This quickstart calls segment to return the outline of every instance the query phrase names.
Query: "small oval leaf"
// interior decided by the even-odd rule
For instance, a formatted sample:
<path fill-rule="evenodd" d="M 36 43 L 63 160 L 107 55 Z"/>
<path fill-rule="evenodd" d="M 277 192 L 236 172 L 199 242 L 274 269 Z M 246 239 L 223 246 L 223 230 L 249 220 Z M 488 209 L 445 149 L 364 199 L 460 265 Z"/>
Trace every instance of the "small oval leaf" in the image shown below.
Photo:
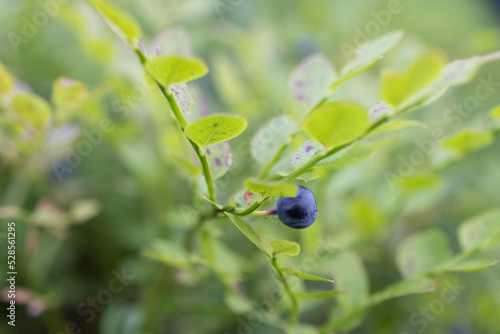
<path fill-rule="evenodd" d="M 190 124 L 186 127 L 185 132 L 186 136 L 201 147 L 205 147 L 214 144 L 229 140 L 241 134 L 247 128 L 247 120 L 240 116 L 231 116 L 219 114 L 215 114 L 201 118 Z"/>
<path fill-rule="evenodd" d="M 187 82 L 196 79 L 205 75 L 208 73 L 208 67 L 202 59 L 195 57 L 171 56 L 157 56 L 147 62 L 146 69 L 156 80 L 166 87 L 172 84 Z"/>
<path fill-rule="evenodd" d="M 304 131 L 313 139 L 322 144 L 328 149 L 345 144 L 357 138 L 363 134 L 367 128 L 369 123 L 368 115 L 366 109 L 359 104 L 332 101 L 321 105 L 310 112 L 304 121 L 303 126 Z"/>
<path fill-rule="evenodd" d="M 299 244 L 295 242 L 286 240 L 273 240 L 275 241 L 271 241 L 271 245 L 275 253 L 279 254 L 280 253 L 285 254 L 291 256 L 295 256 L 299 255 L 301 249 Z"/>

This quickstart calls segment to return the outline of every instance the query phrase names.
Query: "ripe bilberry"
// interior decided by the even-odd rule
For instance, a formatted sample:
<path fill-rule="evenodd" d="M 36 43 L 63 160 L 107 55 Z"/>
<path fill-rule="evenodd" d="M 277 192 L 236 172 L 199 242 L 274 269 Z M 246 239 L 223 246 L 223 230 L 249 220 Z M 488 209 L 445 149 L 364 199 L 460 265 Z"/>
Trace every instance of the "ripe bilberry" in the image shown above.
<path fill-rule="evenodd" d="M 296 197 L 286 197 L 277 199 L 276 207 L 278 216 L 281 222 L 292 228 L 301 229 L 308 227 L 316 220 L 318 214 L 316 202 L 314 194 L 308 189 L 299 185 Z"/>

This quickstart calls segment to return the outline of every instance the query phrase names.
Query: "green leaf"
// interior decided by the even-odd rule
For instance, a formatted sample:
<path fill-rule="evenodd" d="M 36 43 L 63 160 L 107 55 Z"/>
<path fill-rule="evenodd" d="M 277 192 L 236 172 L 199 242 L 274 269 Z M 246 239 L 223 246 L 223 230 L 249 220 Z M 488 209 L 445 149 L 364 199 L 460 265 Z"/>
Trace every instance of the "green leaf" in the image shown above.
<path fill-rule="evenodd" d="M 334 282 L 333 280 L 306 273 L 289 268 L 280 268 L 280 271 L 284 273 L 285 274 L 295 276 L 304 279 L 308 280 L 317 281 Z"/>
<path fill-rule="evenodd" d="M 350 145 L 341 151 L 339 155 L 335 155 L 321 161 L 317 166 L 323 166 L 329 168 L 337 169 L 341 169 L 349 167 L 354 165 L 359 164 L 373 157 L 374 153 L 373 149 L 367 146 L 359 145 L 359 141 Z"/>
<path fill-rule="evenodd" d="M 242 219 L 237 216 L 234 215 L 226 212 L 227 213 L 225 213 L 228 217 L 247 238 L 259 248 L 264 254 L 270 258 L 271 258 L 271 256 L 264 248 L 261 243 L 261 242 L 260 238 L 255 230 L 246 222 Z"/>
<path fill-rule="evenodd" d="M 324 147 L 319 143 L 313 140 L 308 140 L 302 144 L 294 153 L 291 160 L 291 163 L 294 169 L 297 169 L 315 156 L 322 153 L 324 151 Z"/>
<path fill-rule="evenodd" d="M 5 66 L 0 61 L 0 96 L 6 95 L 8 93 L 13 89 L 15 82 L 14 78 L 13 77 L 9 72 Z"/>
<path fill-rule="evenodd" d="M 473 151 L 478 150 L 487 146 L 491 144 L 495 140 L 492 134 L 488 132 L 484 132 L 469 130 L 464 130 L 448 138 L 442 143 L 443 147 L 447 148 L 463 156 Z"/>
<path fill-rule="evenodd" d="M 273 183 L 260 180 L 255 178 L 244 180 L 244 184 L 250 192 L 260 195 L 262 197 L 268 196 L 275 197 L 292 197 L 296 196 L 298 189 L 295 185 L 280 183 Z"/>
<path fill-rule="evenodd" d="M 212 176 L 214 180 L 219 178 L 226 174 L 230 168 L 232 163 L 232 154 L 230 145 L 227 141 L 223 141 L 225 142 L 218 143 L 206 148 L 206 155 Z"/>
<path fill-rule="evenodd" d="M 490 114 L 490 117 L 495 118 L 500 118 L 500 105 L 497 106 L 492 109 L 491 110 L 489 114 Z"/>
<path fill-rule="evenodd" d="M 334 257 L 331 265 L 334 279 L 336 283 L 336 289 L 344 291 L 350 291 L 351 293 L 339 296 L 338 301 L 340 306 L 340 310 L 343 315 L 350 314 L 352 310 L 366 303 L 368 299 L 369 287 L 368 277 L 362 261 L 356 253 L 349 251 L 344 251 Z"/>
<path fill-rule="evenodd" d="M 18 117 L 25 122 L 30 125 L 37 130 L 41 130 L 46 126 L 51 114 L 50 106 L 44 99 L 35 94 L 29 93 L 19 93 L 14 96 L 12 102 L 11 107 Z"/>
<path fill-rule="evenodd" d="M 79 107 L 87 98 L 88 94 L 86 86 L 82 83 L 78 81 L 68 78 L 64 77 L 60 77 L 55 80 L 52 87 L 52 93 L 51 100 L 53 104 L 58 109 L 58 112 L 65 111 Z"/>
<path fill-rule="evenodd" d="M 337 77 L 336 71 L 330 61 L 323 54 L 313 54 L 302 61 L 293 71 L 290 76 L 288 83 L 288 87 L 295 97 L 298 100 L 308 106 L 314 106 L 324 97 L 328 95 L 330 85 Z"/>
<path fill-rule="evenodd" d="M 491 244 L 500 242 L 500 209 L 495 208 L 472 218 L 464 222 L 459 229 L 459 239 L 461 247 L 465 250 L 482 249 L 490 245 Z"/>
<path fill-rule="evenodd" d="M 191 110 L 195 102 L 194 101 L 190 94 L 188 87 L 184 82 L 179 84 L 174 84 L 169 87 L 170 92 L 173 96 L 183 116 L 191 116 Z"/>
<path fill-rule="evenodd" d="M 341 72 L 342 78 L 330 85 L 332 90 L 338 87 L 339 85 L 358 74 L 367 69 L 383 57 L 384 54 L 392 48 L 400 41 L 404 34 L 403 31 L 394 31 L 375 39 L 362 44 L 354 50 L 354 58 L 350 61 L 342 68 Z"/>
<path fill-rule="evenodd" d="M 444 233 L 436 229 L 432 229 L 427 231 L 421 232 L 402 240 L 400 245 L 396 253 L 396 261 L 399 269 L 404 277 L 410 277 L 430 272 L 437 267 L 442 264 L 450 258 L 452 254 L 448 240 Z"/>
<path fill-rule="evenodd" d="M 262 164 L 267 164 L 275 155 L 282 146 L 288 139 L 288 137 L 299 129 L 295 121 L 286 116 L 278 116 L 273 118 L 260 127 L 259 129 L 252 138 L 250 148 L 251 153 L 255 160 Z"/>
<path fill-rule="evenodd" d="M 440 53 L 430 53 L 417 58 L 416 60 L 409 69 L 402 73 L 400 73 L 393 71 L 386 71 L 383 76 L 381 96 L 384 101 L 394 106 L 399 106 L 405 101 L 412 97 L 437 78 L 445 64 L 445 59 Z"/>
<path fill-rule="evenodd" d="M 390 133 L 411 127 L 415 127 L 416 126 L 424 128 L 428 127 L 427 126 L 426 124 L 421 122 L 408 120 L 397 120 L 382 125 L 371 132 L 370 133 L 366 138 L 369 138 L 384 134 Z"/>
<path fill-rule="evenodd" d="M 350 292 L 344 291 L 324 291 L 320 292 L 304 293 L 299 293 L 295 294 L 296 297 L 300 299 L 322 299 L 334 297 L 344 294 L 348 294 Z"/>
<path fill-rule="evenodd" d="M 409 176 L 410 177 L 403 178 L 397 183 L 400 187 L 409 192 L 414 192 L 419 190 L 428 188 L 435 187 L 441 184 L 441 180 L 437 176 L 433 174 L 426 174 L 420 173 L 422 174 L 417 174 Z"/>
<path fill-rule="evenodd" d="M 384 217 L 380 208 L 371 200 L 367 198 L 355 198 L 349 202 L 348 206 L 348 210 L 351 223 L 356 227 L 360 236 L 364 236 L 371 237 L 376 234 L 382 230 L 384 221 Z"/>
<path fill-rule="evenodd" d="M 103 18 L 113 31 L 117 34 L 132 47 L 135 48 L 135 41 L 142 36 L 142 31 L 140 26 L 133 17 L 109 1 L 101 0 L 89 0 L 89 1 Z"/>
<path fill-rule="evenodd" d="M 415 278 L 411 279 L 406 279 L 390 286 L 386 288 L 380 292 L 373 294 L 370 298 L 370 304 L 374 305 L 390 299 L 408 295 L 432 292 L 436 289 L 436 284 L 434 280 L 429 278 Z"/>
<path fill-rule="evenodd" d="M 426 105 L 434 101 L 440 97 L 451 87 L 464 84 L 470 81 L 478 72 L 481 66 L 487 63 L 500 60 L 500 52 L 495 52 L 490 54 L 464 59 L 455 60 L 447 64 L 443 69 L 440 76 L 435 81 L 424 88 L 413 98 L 407 101 L 404 105 L 405 108 L 412 106 L 417 106 Z"/>
<path fill-rule="evenodd" d="M 172 56 L 158 56 L 153 58 L 147 62 L 146 67 L 147 72 L 153 76 L 159 83 L 166 87 L 170 85 L 187 82 L 196 79 L 205 75 L 208 73 L 208 67 L 202 59 L 195 57 Z"/>
<path fill-rule="evenodd" d="M 479 271 L 490 267 L 498 263 L 498 260 L 494 260 L 485 258 L 477 258 L 471 259 L 463 258 L 463 254 L 459 254 L 459 255 L 449 261 L 438 268 L 437 272 L 470 272 Z"/>
<path fill-rule="evenodd" d="M 273 240 L 275 241 L 271 241 L 271 245 L 275 253 L 279 254 L 280 253 L 285 254 L 291 256 L 295 256 L 299 255 L 300 251 L 300 245 L 297 243 L 292 241 L 282 240 Z"/>
<path fill-rule="evenodd" d="M 167 264 L 174 267 L 181 268 L 187 268 L 190 264 L 189 258 L 187 253 L 177 244 L 171 241 L 163 240 L 158 240 L 153 242 L 152 246 L 143 250 L 142 255 L 159 261 Z"/>
<path fill-rule="evenodd" d="M 245 118 L 238 116 L 232 116 L 220 114 L 215 114 L 201 118 L 190 124 L 185 129 L 185 133 L 187 137 L 200 146 L 204 147 L 225 141 L 236 137 L 242 133 L 247 127 L 247 121 Z"/>
<path fill-rule="evenodd" d="M 303 126 L 304 131 L 309 135 L 309 137 L 322 144 L 328 149 L 345 144 L 356 139 L 364 133 L 370 123 L 366 109 L 360 105 L 352 103 L 338 102 L 333 101 L 325 103 L 314 109 L 308 114 L 304 121 Z"/>

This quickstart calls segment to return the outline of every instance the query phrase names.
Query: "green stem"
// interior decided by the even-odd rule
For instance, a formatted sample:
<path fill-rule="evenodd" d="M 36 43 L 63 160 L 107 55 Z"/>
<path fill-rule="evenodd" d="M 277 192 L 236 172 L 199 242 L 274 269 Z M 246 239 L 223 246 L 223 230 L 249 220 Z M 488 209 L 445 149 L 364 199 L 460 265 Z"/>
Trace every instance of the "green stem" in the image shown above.
<path fill-rule="evenodd" d="M 260 205 L 268 198 L 264 198 L 263 200 L 255 202 L 250 206 L 247 208 L 243 210 L 237 210 L 233 212 L 232 213 L 239 216 L 245 216 L 250 214 L 260 207 Z"/>
<path fill-rule="evenodd" d="M 265 167 L 257 178 L 262 179 L 266 177 L 269 172 L 276 162 L 278 162 L 281 157 L 283 153 L 286 149 L 289 143 L 289 141 L 287 141 L 281 146 L 272 159 Z"/>
<path fill-rule="evenodd" d="M 337 147 L 327 152 L 325 152 L 314 157 L 298 168 L 291 173 L 282 178 L 279 182 L 287 182 L 292 180 L 296 178 L 304 173 L 321 161 L 326 158 L 336 153 L 354 143 L 362 139 L 374 130 L 382 125 L 390 119 L 386 116 L 373 123 L 365 132 L 365 133 L 356 139 L 346 144 Z"/>
<path fill-rule="evenodd" d="M 291 302 L 290 317 L 290 324 L 295 325 L 298 321 L 298 301 L 289 284 L 281 270 L 278 264 L 276 254 L 273 254 L 271 261 L 272 265 L 276 272 L 279 280 L 282 284 Z"/>
<path fill-rule="evenodd" d="M 171 93 L 162 85 L 157 81 L 155 79 L 155 82 L 158 87 L 160 91 L 162 96 L 166 99 L 184 135 L 190 144 L 193 148 L 201 164 L 203 173 L 207 187 L 210 200 L 216 202 L 216 199 L 213 182 L 210 171 L 207 158 L 198 145 L 192 141 L 186 136 L 184 131 L 188 124 L 181 112 L 175 99 Z M 143 53 L 139 49 L 134 49 L 135 53 L 137 54 L 142 65 L 146 65 L 147 59 Z"/>

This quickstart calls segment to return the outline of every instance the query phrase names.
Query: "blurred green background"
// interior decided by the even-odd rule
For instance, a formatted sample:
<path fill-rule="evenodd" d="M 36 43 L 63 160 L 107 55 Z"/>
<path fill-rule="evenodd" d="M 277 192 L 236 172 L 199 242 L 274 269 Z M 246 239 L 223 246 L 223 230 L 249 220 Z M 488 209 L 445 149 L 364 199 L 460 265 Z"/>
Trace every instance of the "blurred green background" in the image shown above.
<path fill-rule="evenodd" d="M 52 141 L 51 148 L 27 147 L 22 157 L 8 155 L 6 141 L 0 142 L 0 203 L 1 287 L 6 285 L 6 223 L 15 217 L 17 246 L 16 254 L 18 301 L 16 327 L 7 326 L 5 289 L 2 293 L 0 332 L 5 333 L 194 333 L 283 333 L 278 327 L 265 323 L 249 331 L 240 326 L 250 308 L 267 299 L 278 286 L 261 253 L 227 220 L 214 221 L 211 232 L 218 236 L 220 262 L 238 274 L 237 291 L 229 295 L 217 275 L 201 267 L 194 271 L 150 259 L 142 252 L 160 239 L 181 245 L 193 222 L 193 214 L 201 204 L 180 168 L 165 157 L 164 150 L 184 152 L 168 107 L 155 92 L 144 90 L 143 71 L 133 53 L 119 40 L 85 1 L 19 1 L 0 3 L 0 60 L 17 80 L 18 89 L 29 90 L 50 101 L 55 79 L 65 76 L 82 82 L 88 89 L 88 99 L 75 107 L 65 123 L 69 126 Z M 297 114 L 305 109 L 288 91 L 287 80 L 292 70 L 305 57 L 320 51 L 339 68 L 347 61 L 340 45 L 353 42 L 391 1 L 349 1 L 149 0 L 115 2 L 138 20 L 144 31 L 143 44 L 147 46 L 156 35 L 175 26 L 186 30 L 195 53 L 207 61 L 211 73 L 195 83 L 204 97 L 211 112 L 230 112 L 243 115 L 249 119 L 249 128 L 232 142 L 233 169 L 216 183 L 221 203 L 242 190 L 242 180 L 257 175 L 262 167 L 250 157 L 249 143 L 252 136 L 264 122 L 279 113 Z M 500 102 L 498 91 L 483 101 L 457 128 L 443 119 L 443 113 L 475 92 L 479 78 L 491 76 L 500 82 L 500 65 L 486 64 L 473 82 L 449 91 L 441 100 L 410 115 L 412 119 L 427 123 L 429 127 L 407 129 L 369 161 L 357 166 L 324 174 L 321 179 L 307 183 L 316 195 L 320 214 L 316 223 L 307 230 L 294 231 L 272 220 L 253 218 L 252 223 L 262 236 L 300 241 L 304 252 L 289 262 L 298 265 L 312 255 L 321 239 L 336 249 L 349 249 L 361 256 L 372 292 L 400 279 L 393 255 L 403 237 L 434 227 L 445 231 L 457 251 L 457 228 L 461 222 L 498 204 L 500 145 L 497 141 L 442 170 L 435 169 L 440 153 L 432 154 L 414 173 L 431 179 L 427 184 L 399 189 L 388 186 L 386 172 L 396 173 L 400 156 L 407 157 L 415 148 L 415 142 L 429 137 L 433 129 L 443 129 L 448 135 L 462 129 L 484 129 L 491 125 L 487 113 Z M 390 16 L 390 21 L 368 37 L 377 37 L 390 30 L 405 29 L 404 40 L 373 67 L 342 86 L 334 99 L 356 101 L 369 108 L 378 101 L 382 67 L 402 68 L 426 48 L 441 50 L 452 60 L 500 50 L 500 6 L 496 1 L 422 0 L 401 2 L 402 13 Z M 500 267 L 492 267 L 477 273 L 440 276 L 436 292 L 391 300 L 370 310 L 352 333 L 497 333 L 500 308 Z M 59 179 L 53 165 L 80 142 L 84 132 L 93 132 L 105 118 L 111 120 L 112 128 L 72 170 Z M 440 296 L 443 286 L 456 279 L 467 288 L 423 329 L 410 323 L 411 315 Z M 330 317 L 335 298 L 306 305 L 300 320 L 306 324 L 321 325 Z M 314 273 L 335 278 L 339 269 L 327 258 L 311 268 Z M 500 249 L 490 251 L 498 258 Z"/>

